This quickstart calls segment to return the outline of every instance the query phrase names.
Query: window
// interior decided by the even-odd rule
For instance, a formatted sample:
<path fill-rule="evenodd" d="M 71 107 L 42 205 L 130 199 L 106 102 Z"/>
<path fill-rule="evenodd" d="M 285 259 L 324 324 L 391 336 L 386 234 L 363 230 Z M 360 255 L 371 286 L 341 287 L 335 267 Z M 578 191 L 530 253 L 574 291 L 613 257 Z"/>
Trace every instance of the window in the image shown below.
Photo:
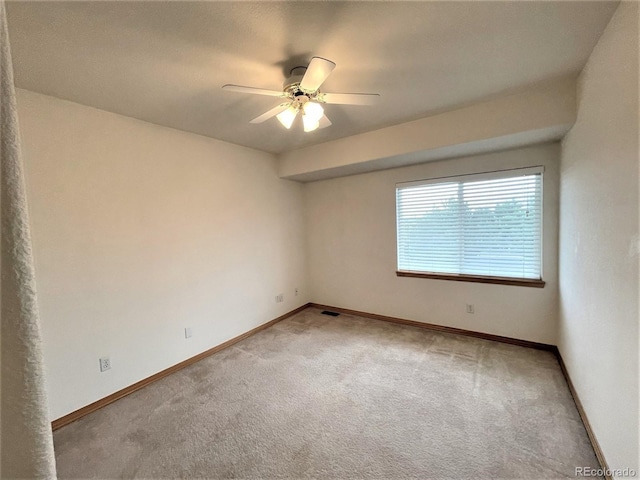
<path fill-rule="evenodd" d="M 427 180 L 396 185 L 398 275 L 535 286 L 543 287 L 541 264 L 542 240 L 542 167 L 530 168 Z"/>

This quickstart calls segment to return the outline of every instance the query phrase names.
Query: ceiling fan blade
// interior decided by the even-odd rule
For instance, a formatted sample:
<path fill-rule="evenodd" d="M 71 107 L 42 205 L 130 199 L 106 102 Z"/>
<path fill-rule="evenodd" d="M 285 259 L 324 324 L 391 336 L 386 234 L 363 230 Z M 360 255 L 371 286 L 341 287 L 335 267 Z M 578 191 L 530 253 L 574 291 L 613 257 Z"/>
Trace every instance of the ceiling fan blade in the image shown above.
<path fill-rule="evenodd" d="M 255 124 L 261 123 L 277 115 L 287 109 L 292 103 L 282 103 L 250 121 L 250 123 Z"/>
<path fill-rule="evenodd" d="M 222 87 L 222 89 L 233 92 L 253 94 L 272 96 L 279 97 L 283 97 L 287 95 L 281 91 L 271 90 L 230 84 L 227 84 Z"/>
<path fill-rule="evenodd" d="M 321 129 L 328 127 L 331 125 L 332 125 L 332 123 L 325 114 L 320 119 L 318 128 Z"/>
<path fill-rule="evenodd" d="M 310 62 L 300 84 L 301 89 L 308 92 L 314 92 L 319 89 L 319 88 L 335 67 L 335 63 L 320 57 L 313 57 Z"/>
<path fill-rule="evenodd" d="M 328 104 L 364 105 L 373 105 L 379 100 L 380 96 L 379 94 L 373 94 L 351 93 L 347 94 L 331 93 L 324 93 L 321 100 Z"/>

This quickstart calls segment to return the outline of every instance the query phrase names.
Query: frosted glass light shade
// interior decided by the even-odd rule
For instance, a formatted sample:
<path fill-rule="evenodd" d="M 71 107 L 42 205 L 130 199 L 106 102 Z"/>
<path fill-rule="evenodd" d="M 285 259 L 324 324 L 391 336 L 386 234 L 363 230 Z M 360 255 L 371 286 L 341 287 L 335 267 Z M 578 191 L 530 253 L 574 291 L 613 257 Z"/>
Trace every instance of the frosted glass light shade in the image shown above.
<path fill-rule="evenodd" d="M 304 114 L 302 118 L 303 119 L 303 123 L 304 131 L 306 132 L 310 132 L 316 130 L 319 126 L 319 122 L 317 119 L 313 118 L 306 114 Z"/>
<path fill-rule="evenodd" d="M 324 110 L 322 106 L 318 103 L 310 101 L 305 103 L 303 107 L 304 111 L 304 114 L 312 119 L 317 122 L 324 114 Z"/>
<path fill-rule="evenodd" d="M 297 114 L 297 110 L 292 106 L 277 115 L 277 118 L 280 122 L 285 128 L 290 129 L 294 120 L 295 120 Z"/>

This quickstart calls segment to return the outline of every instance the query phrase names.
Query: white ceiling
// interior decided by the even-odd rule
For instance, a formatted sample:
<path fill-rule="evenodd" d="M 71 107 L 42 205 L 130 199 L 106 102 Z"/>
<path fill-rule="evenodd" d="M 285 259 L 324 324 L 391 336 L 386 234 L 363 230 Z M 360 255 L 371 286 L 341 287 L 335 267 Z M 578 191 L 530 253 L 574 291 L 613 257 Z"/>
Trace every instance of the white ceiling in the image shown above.
<path fill-rule="evenodd" d="M 442 2 L 43 2 L 7 2 L 10 37 L 17 86 L 159 124 L 271 152 L 278 153 L 420 118 L 495 94 L 521 88 L 534 83 L 579 72 L 617 6 L 617 2 L 574 1 Z M 332 92 L 369 92 L 382 94 L 381 102 L 373 107 L 329 105 L 325 108 L 334 125 L 305 135 L 300 127 L 287 132 L 275 118 L 257 126 L 247 122 L 278 103 L 277 98 L 224 92 L 220 87 L 226 82 L 278 90 L 291 67 L 306 64 L 314 54 L 333 60 L 338 65 L 321 90 Z"/>

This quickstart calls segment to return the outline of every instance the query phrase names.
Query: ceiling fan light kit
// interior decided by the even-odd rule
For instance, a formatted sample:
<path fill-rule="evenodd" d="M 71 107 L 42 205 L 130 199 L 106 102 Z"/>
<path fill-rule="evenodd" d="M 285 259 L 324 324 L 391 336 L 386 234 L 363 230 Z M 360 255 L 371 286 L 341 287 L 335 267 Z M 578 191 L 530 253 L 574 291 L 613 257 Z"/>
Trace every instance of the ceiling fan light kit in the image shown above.
<path fill-rule="evenodd" d="M 326 115 L 322 104 L 373 105 L 379 98 L 379 94 L 341 94 L 321 93 L 319 89 L 335 67 L 335 63 L 320 57 L 313 57 L 308 67 L 295 67 L 290 72 L 290 76 L 284 82 L 282 91 L 264 89 L 228 84 L 221 88 L 233 92 L 246 93 L 279 97 L 286 99 L 284 102 L 252 120 L 250 123 L 261 123 L 275 116 L 282 125 L 287 129 L 291 128 L 299 112 L 302 112 L 302 119 L 304 132 L 311 132 L 319 128 L 326 128 L 332 124 Z"/>
<path fill-rule="evenodd" d="M 311 117 L 307 115 L 303 115 L 302 120 L 303 118 L 303 126 L 304 132 L 310 132 L 316 130 L 319 126 L 319 122 Z"/>
<path fill-rule="evenodd" d="M 296 106 L 291 105 L 287 109 L 280 113 L 276 117 L 280 122 L 286 129 L 290 129 L 297 115 L 298 110 Z"/>

